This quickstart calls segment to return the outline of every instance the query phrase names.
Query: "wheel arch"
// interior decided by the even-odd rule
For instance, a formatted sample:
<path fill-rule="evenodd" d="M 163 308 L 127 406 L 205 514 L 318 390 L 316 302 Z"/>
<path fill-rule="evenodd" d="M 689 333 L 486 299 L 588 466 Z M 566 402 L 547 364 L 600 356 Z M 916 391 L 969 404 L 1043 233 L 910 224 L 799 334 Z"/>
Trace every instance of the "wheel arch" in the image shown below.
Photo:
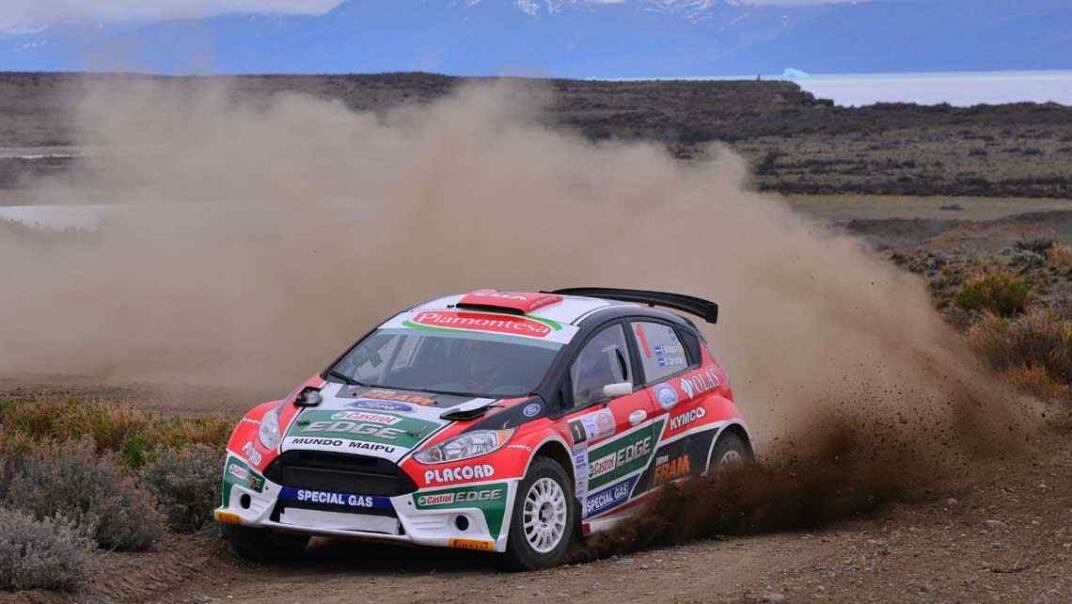
<path fill-rule="evenodd" d="M 535 459 L 539 457 L 547 457 L 559 464 L 566 473 L 571 481 L 575 483 L 576 479 L 572 459 L 570 454 L 564 443 L 555 439 L 550 439 L 538 446 L 531 459 Z"/>
<path fill-rule="evenodd" d="M 725 434 L 732 434 L 737 436 L 742 439 L 753 459 L 755 458 L 755 450 L 753 442 L 747 427 L 742 423 L 738 421 L 734 421 L 729 423 L 719 430 L 714 439 L 712 439 L 706 465 L 708 471 L 711 467 L 713 453 L 719 442 Z"/>

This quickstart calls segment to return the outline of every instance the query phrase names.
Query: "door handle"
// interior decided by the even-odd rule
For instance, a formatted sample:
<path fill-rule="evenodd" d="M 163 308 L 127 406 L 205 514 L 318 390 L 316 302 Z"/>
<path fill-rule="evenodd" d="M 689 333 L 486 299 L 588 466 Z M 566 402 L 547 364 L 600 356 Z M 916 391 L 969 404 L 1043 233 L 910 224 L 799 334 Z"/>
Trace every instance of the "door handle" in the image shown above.
<path fill-rule="evenodd" d="M 642 410 L 635 410 L 629 414 L 628 419 L 631 425 L 635 426 L 647 419 L 648 415 L 646 411 Z"/>

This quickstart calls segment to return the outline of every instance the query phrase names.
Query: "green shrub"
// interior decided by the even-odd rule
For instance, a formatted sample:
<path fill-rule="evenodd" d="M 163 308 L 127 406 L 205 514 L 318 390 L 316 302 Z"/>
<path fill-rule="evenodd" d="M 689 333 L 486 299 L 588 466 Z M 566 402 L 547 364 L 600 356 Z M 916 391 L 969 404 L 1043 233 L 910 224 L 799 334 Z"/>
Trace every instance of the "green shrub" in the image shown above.
<path fill-rule="evenodd" d="M 970 278 L 964 283 L 954 298 L 955 304 L 963 310 L 988 312 L 1007 317 L 1023 312 L 1027 302 L 1030 288 L 1026 280 L 1006 270 L 996 270 L 980 274 Z"/>
<path fill-rule="evenodd" d="M 181 532 L 194 532 L 212 524 L 213 510 L 220 499 L 220 473 L 223 463 L 223 449 L 204 445 L 192 445 L 181 449 L 163 450 L 141 470 L 142 485 L 153 494 L 158 502 L 158 509 L 166 515 L 170 529 Z"/>
<path fill-rule="evenodd" d="M 102 548 L 122 550 L 145 550 L 163 533 L 163 522 L 154 507 L 151 495 L 137 488 L 132 479 L 122 474 L 110 455 L 99 455 L 88 441 L 47 445 L 19 459 L 7 489 L 5 501 L 9 507 L 23 511 L 39 519 L 60 516 L 69 518 Z"/>
<path fill-rule="evenodd" d="M 0 508 L 0 590 L 9 591 L 36 589 L 59 590 L 69 590 L 83 580 L 85 573 L 85 553 L 87 541 L 70 522 L 55 518 L 38 520 L 27 514 L 15 510 Z"/>

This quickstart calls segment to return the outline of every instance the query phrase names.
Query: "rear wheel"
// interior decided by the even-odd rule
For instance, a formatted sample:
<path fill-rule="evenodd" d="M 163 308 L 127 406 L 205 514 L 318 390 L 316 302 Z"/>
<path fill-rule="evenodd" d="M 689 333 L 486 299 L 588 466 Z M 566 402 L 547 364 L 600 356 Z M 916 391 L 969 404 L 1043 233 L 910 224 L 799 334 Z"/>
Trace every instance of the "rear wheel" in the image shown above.
<path fill-rule="evenodd" d="M 520 482 L 514 502 L 506 552 L 502 556 L 500 563 L 506 570 L 534 570 L 550 567 L 562 561 L 572 541 L 577 521 L 571 482 L 567 473 L 557 462 L 545 457 L 538 457 L 533 461 L 525 478 Z"/>
<path fill-rule="evenodd" d="M 258 562 L 281 561 L 295 558 L 302 554 L 310 539 L 309 535 L 275 533 L 267 529 L 261 529 L 242 526 L 224 525 L 221 528 L 233 551 L 241 557 L 245 559 Z"/>
<path fill-rule="evenodd" d="M 745 440 L 738 434 L 734 432 L 728 432 L 719 436 L 719 438 L 714 449 L 711 461 L 713 471 L 717 471 L 718 467 L 730 464 L 751 462 L 755 459 L 751 448 Z"/>

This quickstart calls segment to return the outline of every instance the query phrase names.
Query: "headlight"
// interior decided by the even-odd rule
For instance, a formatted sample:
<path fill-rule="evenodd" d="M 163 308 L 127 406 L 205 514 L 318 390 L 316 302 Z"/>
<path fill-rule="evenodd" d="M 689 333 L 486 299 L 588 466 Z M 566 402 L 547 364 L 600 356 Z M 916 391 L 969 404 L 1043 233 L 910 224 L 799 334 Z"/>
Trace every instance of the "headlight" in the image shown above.
<path fill-rule="evenodd" d="M 261 420 L 258 437 L 262 446 L 269 450 L 275 448 L 279 445 L 282 436 L 279 425 L 279 409 L 275 408 L 266 413 Z"/>
<path fill-rule="evenodd" d="M 480 456 L 493 452 L 503 446 L 515 432 L 512 428 L 508 430 L 481 430 L 465 433 L 435 446 L 417 452 L 414 456 L 417 461 L 427 464 L 433 464 L 449 462 Z"/>

